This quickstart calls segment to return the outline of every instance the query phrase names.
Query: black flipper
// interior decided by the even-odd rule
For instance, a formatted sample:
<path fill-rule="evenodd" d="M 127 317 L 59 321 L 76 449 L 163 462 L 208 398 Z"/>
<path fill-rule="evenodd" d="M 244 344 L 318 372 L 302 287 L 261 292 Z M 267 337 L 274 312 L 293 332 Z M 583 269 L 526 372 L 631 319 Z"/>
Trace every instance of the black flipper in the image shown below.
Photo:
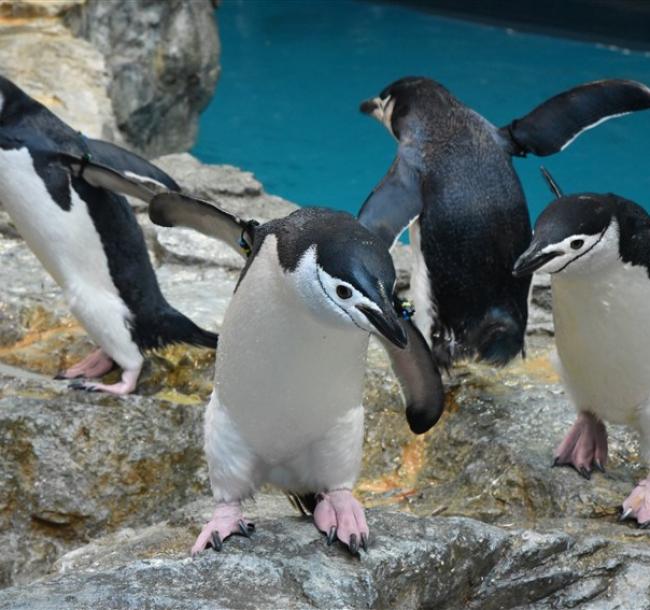
<path fill-rule="evenodd" d="M 544 179 L 549 187 L 555 198 L 559 198 L 563 196 L 562 191 L 557 183 L 553 177 L 550 173 L 544 166 L 540 166 L 540 171 Z"/>
<path fill-rule="evenodd" d="M 516 156 L 526 156 L 529 152 L 539 156 L 545 156 L 556 153 L 565 148 L 584 131 L 610 118 L 633 112 L 650 108 L 650 88 L 636 81 L 614 79 L 598 81 L 582 85 L 552 97 L 525 116 L 500 129 L 498 133 L 510 143 L 509 152 Z"/>
<path fill-rule="evenodd" d="M 403 349 L 398 348 L 388 340 L 381 340 L 390 358 L 393 371 L 399 380 L 406 403 L 406 415 L 409 426 L 414 433 L 419 434 L 426 432 L 436 423 L 442 414 L 444 406 L 444 392 L 440 373 L 438 367 L 424 338 L 412 322 L 407 320 L 402 320 L 401 324 L 408 337 L 408 346 Z"/>
<path fill-rule="evenodd" d="M 218 207 L 214 203 L 179 193 L 168 192 L 157 195 L 151 200 L 149 207 L 149 217 L 155 224 L 167 227 L 180 226 L 191 228 L 208 236 L 217 238 L 229 245 L 244 256 L 249 254 L 254 240 L 254 229 L 258 223 L 253 220 L 246 221 Z"/>
<path fill-rule="evenodd" d="M 147 202 L 150 219 L 156 224 L 164 227 L 181 226 L 191 228 L 211 237 L 215 237 L 225 242 L 243 256 L 248 254 L 252 245 L 254 227 L 258 225 L 256 221 L 245 221 L 210 202 L 176 192 L 178 187 L 174 181 L 167 176 L 167 182 L 171 181 L 172 189 L 158 179 L 167 175 L 142 159 L 138 167 L 124 169 L 126 161 L 124 157 L 119 158 L 121 170 L 90 159 L 59 153 L 59 160 L 69 168 L 74 175 L 88 182 L 91 186 L 134 197 Z M 110 150 L 107 143 L 101 142 L 104 158 Z M 145 172 L 149 167 L 153 170 Z"/>
<path fill-rule="evenodd" d="M 149 203 L 157 193 L 170 191 L 169 187 L 158 179 L 160 174 L 167 176 L 154 166 L 134 155 L 134 159 L 139 160 L 138 171 L 144 170 L 143 163 L 153 170 L 147 173 L 137 173 L 129 169 L 117 169 L 86 157 L 78 157 L 62 153 L 58 156 L 62 163 L 69 167 L 74 176 L 81 178 L 94 187 L 106 189 L 113 192 L 134 197 Z M 173 186 L 171 190 L 178 190 L 178 186 L 171 178 L 167 177 Z M 102 146 L 108 144 L 101 142 Z"/>
<path fill-rule="evenodd" d="M 171 177 L 159 168 L 140 156 L 111 143 L 104 141 L 86 138 L 86 143 L 91 156 L 90 161 L 112 168 L 126 176 L 138 181 L 148 182 L 155 181 L 162 187 L 174 191 L 179 191 L 180 187 Z"/>
<path fill-rule="evenodd" d="M 390 248 L 409 224 L 422 212 L 422 199 L 418 175 L 397 157 L 386 175 L 365 201 L 358 215 L 359 222 L 378 237 Z"/>

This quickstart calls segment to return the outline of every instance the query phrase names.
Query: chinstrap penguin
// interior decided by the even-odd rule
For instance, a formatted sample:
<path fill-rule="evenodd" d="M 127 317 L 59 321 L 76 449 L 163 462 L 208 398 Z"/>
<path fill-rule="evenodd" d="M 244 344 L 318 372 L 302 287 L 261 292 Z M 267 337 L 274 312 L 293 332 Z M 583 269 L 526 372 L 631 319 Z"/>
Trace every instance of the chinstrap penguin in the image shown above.
<path fill-rule="evenodd" d="M 570 465 L 588 479 L 593 467 L 603 471 L 608 455 L 605 421 L 632 426 L 640 432 L 643 455 L 650 460 L 650 255 L 650 217 L 639 205 L 615 195 L 587 193 L 561 197 L 547 207 L 537 221 L 532 242 L 515 264 L 513 272 L 518 278 L 542 271 L 551 274 L 552 302 L 559 369 L 565 387 L 578 413 L 576 422 L 555 452 L 553 465 Z M 650 477 L 637 486 L 623 504 L 623 518 L 634 518 L 641 524 L 650 524 Z"/>
<path fill-rule="evenodd" d="M 513 278 L 511 265 L 530 243 L 531 229 L 524 194 L 512 164 L 512 156 L 550 155 L 568 146 L 581 132 L 610 117 L 650 107 L 650 89 L 633 81 L 611 80 L 585 84 L 551 98 L 525 116 L 499 129 L 455 98 L 446 88 L 429 78 L 407 77 L 388 85 L 379 96 L 361 103 L 361 111 L 378 119 L 399 142 L 394 164 L 365 202 L 359 214 L 360 221 L 391 245 L 408 225 L 414 258 L 411 288 L 417 326 L 440 358 L 474 357 L 500 366 L 523 351 L 530 277 Z"/>
<path fill-rule="evenodd" d="M 300 505 L 312 512 L 316 527 L 326 535 L 329 544 L 337 538 L 354 553 L 367 546 L 369 533 L 363 508 L 350 492 L 360 471 L 363 436 L 362 392 L 369 334 L 377 335 L 387 350 L 405 396 L 407 421 L 415 433 L 426 432 L 442 414 L 444 398 L 440 375 L 424 339 L 397 304 L 394 296 L 395 272 L 387 247 L 350 214 L 308 207 L 262 225 L 240 219 L 207 202 L 179 193 L 156 194 L 144 192 L 153 222 L 166 226 L 183 225 L 217 237 L 249 256 L 221 326 L 215 376 L 215 388 L 205 414 L 205 449 L 216 507 L 213 518 L 203 527 L 191 553 L 195 554 L 210 546 L 219 551 L 230 534 L 249 535 L 253 528 L 243 515 L 239 502 L 251 496 L 262 483 L 269 482 L 285 490 Z M 92 180 L 127 192 L 143 188 L 111 168 L 73 162 L 72 166 Z"/>
<path fill-rule="evenodd" d="M 169 176 L 140 157 L 109 143 L 83 137 L 10 81 L 0 76 L 0 199 L 22 237 L 63 291 L 73 313 L 99 348 L 82 361 L 57 376 L 64 379 L 99 378 L 117 364 L 123 369 L 121 382 L 109 385 L 81 380 L 71 384 L 74 388 L 122 394 L 134 391 L 143 362 L 143 351 L 182 341 L 215 349 L 218 335 L 200 328 L 168 304 L 161 292 L 148 255 L 142 232 L 126 199 L 74 175 L 64 161 L 65 153 L 101 161 L 128 173 L 135 182 L 142 181 L 152 187 L 176 190 L 178 186 Z"/>

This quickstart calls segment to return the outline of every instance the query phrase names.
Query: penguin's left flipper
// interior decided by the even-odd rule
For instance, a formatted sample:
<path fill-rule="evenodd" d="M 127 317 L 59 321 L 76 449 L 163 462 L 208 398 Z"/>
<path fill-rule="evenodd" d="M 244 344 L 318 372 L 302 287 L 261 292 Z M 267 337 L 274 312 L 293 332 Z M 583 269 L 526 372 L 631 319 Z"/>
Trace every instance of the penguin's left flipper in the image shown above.
<path fill-rule="evenodd" d="M 243 256 L 247 256 L 250 252 L 254 241 L 254 229 L 258 223 L 253 220 L 244 220 L 235 215 L 220 208 L 214 203 L 179 193 L 168 192 L 156 195 L 151 201 L 149 207 L 149 216 L 154 224 L 167 227 L 180 226 L 193 229 L 210 237 L 215 237 L 230 246 Z"/>
<path fill-rule="evenodd" d="M 579 86 L 554 96 L 537 107 L 524 117 L 516 120 L 499 130 L 499 134 L 506 141 L 509 153 L 517 156 L 524 156 L 529 153 L 541 156 L 551 155 L 564 149 L 583 132 L 610 118 L 650 108 L 650 89 L 642 83 L 629 80 L 613 79 L 593 82 Z"/>
<path fill-rule="evenodd" d="M 413 220 L 422 212 L 422 200 L 419 176 L 397 157 L 385 177 L 375 188 L 365 201 L 359 213 L 358 218 L 361 224 L 377 236 L 390 248 Z"/>
<path fill-rule="evenodd" d="M 118 169 L 100 162 L 87 157 L 80 157 L 62 153 L 58 156 L 60 161 L 69 168 L 73 176 L 83 179 L 89 184 L 97 188 L 103 188 L 113 192 L 137 198 L 149 203 L 157 193 L 179 190 L 177 184 L 172 181 L 173 188 L 157 179 L 147 174 L 136 173 L 127 169 Z M 153 165 L 146 163 L 152 168 L 158 170 Z M 134 158 L 139 159 L 134 154 Z"/>
<path fill-rule="evenodd" d="M 444 406 L 444 391 L 439 369 L 424 338 L 415 326 L 410 320 L 400 320 L 408 338 L 408 344 L 403 350 L 386 340 L 381 341 L 390 358 L 393 371 L 399 380 L 406 403 L 406 416 L 410 429 L 417 434 L 423 433 L 430 429 L 439 419 L 442 414 Z"/>

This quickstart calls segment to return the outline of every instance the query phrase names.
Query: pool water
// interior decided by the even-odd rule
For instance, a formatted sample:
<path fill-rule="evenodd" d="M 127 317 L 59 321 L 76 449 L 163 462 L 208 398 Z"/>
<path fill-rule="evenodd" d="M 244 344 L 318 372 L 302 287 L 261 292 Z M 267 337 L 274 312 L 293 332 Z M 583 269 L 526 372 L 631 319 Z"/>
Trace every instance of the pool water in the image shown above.
<path fill-rule="evenodd" d="M 201 117 L 199 135 L 193 153 L 204 162 L 232 164 L 253 172 L 269 192 L 303 205 L 323 205 L 356 213 L 370 191 L 383 176 L 395 154 L 396 144 L 382 125 L 358 111 L 360 101 L 378 94 L 385 85 L 405 75 L 425 75 L 440 81 L 461 100 L 500 127 L 560 91 L 585 81 L 614 77 L 630 78 L 650 84 L 650 55 L 576 41 L 529 34 L 437 16 L 394 5 L 355 0 L 304 1 L 274 0 L 224 0 L 217 12 L 222 48 L 222 73 L 214 98 Z M 515 161 L 534 218 L 552 198 L 539 175 L 539 164 L 545 164 L 565 192 L 615 192 L 650 208 L 650 161 L 647 150 L 650 139 L 650 111 L 611 120 L 582 135 L 564 152 L 542 159 L 533 156 Z"/>

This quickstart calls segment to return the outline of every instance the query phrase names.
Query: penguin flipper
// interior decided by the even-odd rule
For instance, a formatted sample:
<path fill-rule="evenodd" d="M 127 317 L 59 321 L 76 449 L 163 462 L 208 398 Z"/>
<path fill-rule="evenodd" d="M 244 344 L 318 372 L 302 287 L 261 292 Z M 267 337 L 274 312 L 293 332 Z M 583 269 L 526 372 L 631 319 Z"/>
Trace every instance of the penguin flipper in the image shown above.
<path fill-rule="evenodd" d="M 61 153 L 58 158 L 72 171 L 73 175 L 84 180 L 89 184 L 97 188 L 103 188 L 113 192 L 135 197 L 149 203 L 157 193 L 169 191 L 169 187 L 157 179 L 144 175 L 138 174 L 128 169 L 117 169 L 113 167 L 87 158 Z M 179 189 L 175 182 L 169 178 L 174 186 L 173 190 Z M 156 170 L 157 168 L 143 160 L 140 160 Z"/>
<path fill-rule="evenodd" d="M 397 157 L 385 177 L 375 188 L 363 204 L 358 216 L 360 223 L 377 236 L 390 248 L 413 220 L 418 217 L 422 209 L 422 198 L 417 174 L 410 169 L 406 164 Z"/>
<path fill-rule="evenodd" d="M 407 320 L 402 320 L 401 324 L 408 337 L 408 345 L 403 349 L 398 348 L 388 340 L 381 340 L 390 358 L 393 371 L 398 378 L 406 403 L 406 415 L 409 426 L 414 433 L 419 434 L 426 432 L 436 423 L 442 414 L 444 406 L 444 392 L 440 372 L 431 352 L 424 338 L 412 322 Z"/>
<path fill-rule="evenodd" d="M 170 176 L 159 168 L 140 156 L 109 142 L 87 138 L 86 143 L 91 156 L 91 160 L 104 166 L 112 168 L 126 177 L 130 177 L 133 181 L 156 186 L 158 190 L 164 188 L 174 191 L 179 191 L 180 187 Z"/>
<path fill-rule="evenodd" d="M 258 223 L 253 220 L 246 221 L 220 208 L 214 203 L 180 193 L 168 192 L 155 195 L 150 202 L 149 209 L 149 216 L 153 223 L 165 227 L 180 226 L 190 228 L 210 237 L 214 237 L 226 243 L 243 256 L 249 254 L 254 240 L 254 228 Z"/>
<path fill-rule="evenodd" d="M 509 152 L 516 156 L 524 156 L 529 153 L 543 157 L 560 151 L 568 146 L 583 132 L 610 118 L 650 108 L 650 89 L 641 83 L 629 80 L 614 79 L 591 82 L 584 84 L 554 96 L 537 107 L 525 116 L 498 130 L 508 144 Z"/>

